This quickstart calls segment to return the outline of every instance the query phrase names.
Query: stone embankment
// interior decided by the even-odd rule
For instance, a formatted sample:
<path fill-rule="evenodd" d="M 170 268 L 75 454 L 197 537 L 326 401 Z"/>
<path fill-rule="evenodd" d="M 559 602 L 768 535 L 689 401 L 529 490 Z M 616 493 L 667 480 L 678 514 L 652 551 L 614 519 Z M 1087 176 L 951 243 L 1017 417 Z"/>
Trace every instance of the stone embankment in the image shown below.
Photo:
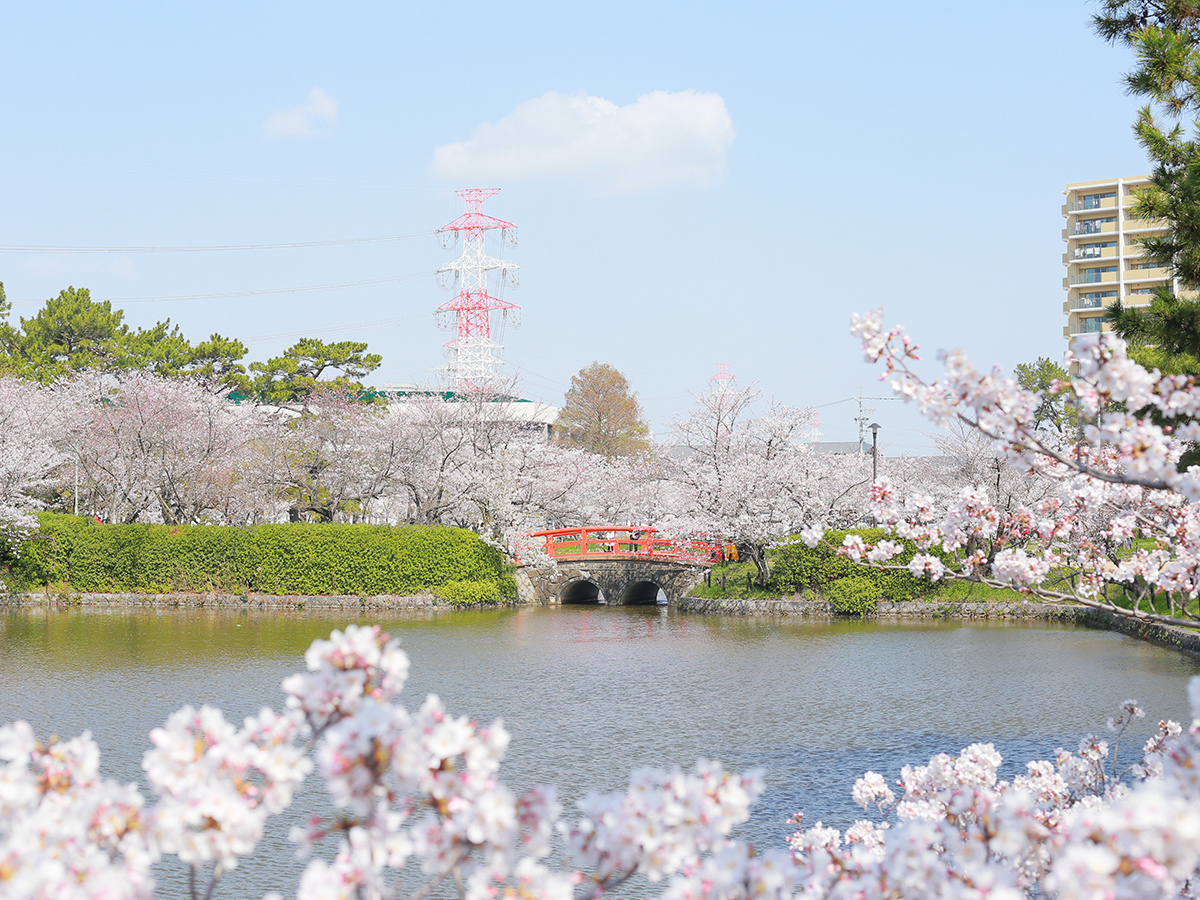
<path fill-rule="evenodd" d="M 95 609 L 202 609 L 287 611 L 296 610 L 318 610 L 336 612 L 359 612 L 363 610 L 396 609 L 450 609 L 452 605 L 430 594 L 409 596 L 384 595 L 369 597 L 350 596 L 229 594 L 217 593 L 194 594 L 86 593 L 59 593 L 49 592 L 0 596 L 0 607 L 47 608 L 85 607 Z"/>
<path fill-rule="evenodd" d="M 1079 605 L 1026 602 L 940 602 L 934 600 L 900 602 L 880 601 L 873 619 L 1033 620 L 1062 622 L 1118 632 L 1149 642 L 1200 655 L 1200 633 L 1167 625 L 1146 622 Z M 679 601 L 678 608 L 685 612 L 725 615 L 753 615 L 832 619 L 834 615 L 831 604 L 820 600 L 788 599 L 706 599 L 689 597 Z"/>
<path fill-rule="evenodd" d="M 1082 615 L 1093 612 L 1085 607 L 1062 604 L 1007 602 L 942 602 L 934 601 L 878 602 L 876 618 L 1026 619 L 1078 621 Z M 681 611 L 733 615 L 769 615 L 833 618 L 831 603 L 821 600 L 793 599 L 702 599 L 689 597 L 678 602 Z"/>

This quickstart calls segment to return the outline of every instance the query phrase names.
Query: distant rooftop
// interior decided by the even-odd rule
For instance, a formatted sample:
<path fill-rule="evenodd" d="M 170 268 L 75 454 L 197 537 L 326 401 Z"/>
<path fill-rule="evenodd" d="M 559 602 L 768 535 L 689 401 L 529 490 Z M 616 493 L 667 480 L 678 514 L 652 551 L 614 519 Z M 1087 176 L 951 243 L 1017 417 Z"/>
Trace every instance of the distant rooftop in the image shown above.
<path fill-rule="evenodd" d="M 855 454 L 868 452 L 869 448 L 857 441 L 842 441 L 840 442 L 814 442 L 810 444 L 814 452 L 830 454 Z"/>

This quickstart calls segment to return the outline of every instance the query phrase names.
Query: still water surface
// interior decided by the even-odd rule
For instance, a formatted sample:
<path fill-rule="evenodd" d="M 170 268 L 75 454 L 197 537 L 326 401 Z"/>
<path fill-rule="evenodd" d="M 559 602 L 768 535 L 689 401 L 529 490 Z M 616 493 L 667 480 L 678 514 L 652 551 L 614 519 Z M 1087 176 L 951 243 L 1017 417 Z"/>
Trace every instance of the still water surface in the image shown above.
<path fill-rule="evenodd" d="M 768 792 L 739 837 L 778 847 L 790 829 L 784 822 L 794 810 L 843 828 L 858 816 L 848 794 L 856 776 L 872 768 L 893 779 L 900 766 L 977 741 L 993 741 L 1004 756 L 1006 778 L 1025 760 L 1044 757 L 1102 725 L 1127 697 L 1141 701 L 1148 714 L 1137 744 L 1161 716 L 1187 720 L 1186 681 L 1200 672 L 1200 659 L 1111 633 L 1039 624 L 811 622 L 688 615 L 660 607 L 569 607 L 408 615 L 372 619 L 399 639 L 413 661 L 405 698 L 413 707 L 428 693 L 439 693 L 451 713 L 486 721 L 501 717 L 514 738 L 502 777 L 513 788 L 556 782 L 566 806 L 589 789 L 618 790 L 637 765 L 690 766 L 698 757 L 719 759 L 732 769 L 763 768 Z M 321 616 L 197 611 L 108 613 L 73 610 L 0 614 L 0 722 L 26 718 L 41 737 L 91 731 L 101 748 L 104 774 L 124 781 L 139 780 L 147 733 L 183 704 L 214 704 L 235 721 L 263 706 L 281 707 L 280 680 L 301 668 L 308 643 L 351 621 Z M 323 806 L 318 784 L 312 779 L 293 808 L 274 825 L 257 853 L 222 883 L 218 898 L 259 897 L 267 889 L 293 887 L 297 869 L 286 841 L 287 828 Z M 178 874 L 166 869 L 159 878 L 162 897 L 178 894 Z"/>

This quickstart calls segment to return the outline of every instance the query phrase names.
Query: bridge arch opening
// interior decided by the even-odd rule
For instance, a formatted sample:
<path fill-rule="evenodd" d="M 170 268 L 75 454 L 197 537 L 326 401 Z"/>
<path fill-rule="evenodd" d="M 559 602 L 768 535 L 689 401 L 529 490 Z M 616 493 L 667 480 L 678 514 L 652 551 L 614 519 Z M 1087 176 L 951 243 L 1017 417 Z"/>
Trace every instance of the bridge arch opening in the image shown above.
<path fill-rule="evenodd" d="M 620 596 L 619 603 L 623 605 L 654 605 L 658 603 L 660 592 L 665 594 L 658 583 L 648 580 L 640 580 L 632 582 L 624 587 Z"/>
<path fill-rule="evenodd" d="M 584 579 L 580 579 L 567 584 L 559 593 L 559 602 L 563 604 L 579 604 L 600 603 L 602 594 L 599 585 L 592 581 Z"/>

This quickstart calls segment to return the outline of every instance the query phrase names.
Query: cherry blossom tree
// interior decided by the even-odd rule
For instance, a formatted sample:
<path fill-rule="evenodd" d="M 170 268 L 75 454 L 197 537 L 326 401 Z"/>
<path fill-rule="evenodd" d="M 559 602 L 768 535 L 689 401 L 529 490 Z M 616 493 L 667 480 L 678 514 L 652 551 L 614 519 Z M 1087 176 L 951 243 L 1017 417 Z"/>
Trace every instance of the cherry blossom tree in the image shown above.
<path fill-rule="evenodd" d="M 386 496 L 397 474 L 398 456 L 394 443 L 389 440 L 384 408 L 333 388 L 318 388 L 308 395 L 305 407 L 298 412 L 280 408 L 261 411 L 250 445 L 251 459 L 249 466 L 262 506 L 286 506 L 290 518 L 297 521 L 331 522 L 368 514 L 372 503 Z"/>
<path fill-rule="evenodd" d="M 517 425 L 501 412 L 502 395 L 484 391 L 466 392 L 458 395 L 432 389 L 411 394 L 401 402 L 389 404 L 384 423 L 385 438 L 397 461 L 396 475 L 386 508 L 391 519 L 415 524 L 476 523 L 480 518 L 469 507 L 469 496 L 480 489 L 486 475 L 486 463 L 516 435 Z"/>
<path fill-rule="evenodd" d="M 736 543 L 756 565 L 759 585 L 766 585 L 770 576 L 767 548 L 815 518 L 852 524 L 866 511 L 866 492 L 870 479 L 870 461 L 864 456 L 829 457 L 815 452 L 811 446 L 815 410 L 773 404 L 765 415 L 753 416 L 750 408 L 760 395 L 753 386 L 740 389 L 719 383 L 698 396 L 690 415 L 673 423 L 677 442 L 667 455 L 672 462 L 672 476 L 683 490 L 675 529 L 719 535 Z"/>
<path fill-rule="evenodd" d="M 0 382 L 0 531 L 16 536 L 37 524 L 29 512 L 42 506 L 44 500 L 54 489 L 56 468 L 68 465 L 70 457 L 63 438 L 73 411 L 69 390 L 60 389 L 43 389 L 33 383 L 12 377 L 1 377 Z"/>
<path fill-rule="evenodd" d="M 1142 620 L 1192 627 L 1200 620 L 1196 602 L 1200 589 L 1200 471 L 1181 469 L 1178 461 L 1189 444 L 1200 438 L 1200 425 L 1193 421 L 1200 406 L 1200 391 L 1192 378 L 1149 371 L 1129 360 L 1120 342 L 1106 335 L 1080 339 L 1072 361 L 1076 375 L 1049 388 L 1057 393 L 1070 391 L 1084 426 L 1074 442 L 1065 443 L 1036 427 L 1040 398 L 997 369 L 980 373 L 958 351 L 940 354 L 947 371 L 931 383 L 916 374 L 917 346 L 901 328 L 884 329 L 881 313 L 853 317 L 853 331 L 862 339 L 865 357 L 884 366 L 883 378 L 939 426 L 957 422 L 987 439 L 1004 461 L 1047 490 L 1042 498 L 1003 508 L 983 484 L 967 485 L 949 505 L 939 507 L 930 496 L 901 496 L 887 478 L 872 486 L 873 514 L 895 534 L 914 540 L 924 552 L 937 548 L 955 560 L 950 568 L 929 552 L 917 554 L 909 570 L 933 578 L 956 577 L 1016 588 L 1046 599 L 1069 600 Z M 843 553 L 882 564 L 894 554 L 895 542 L 870 549 L 859 539 L 848 538 Z M 822 522 L 803 532 L 812 544 L 821 538 Z M 1052 573 L 1070 589 L 1050 589 L 1046 584 Z"/>
<path fill-rule="evenodd" d="M 234 476 L 244 441 L 243 419 L 224 398 L 185 378 L 165 378 L 137 371 L 117 377 L 82 373 L 69 385 L 59 386 L 74 398 L 76 416 L 69 434 L 62 438 L 70 443 L 78 465 L 81 495 L 85 509 L 93 510 L 111 522 L 159 521 L 171 524 L 189 524 L 205 521 L 207 512 L 223 506 L 238 480 Z M 59 480 L 65 491 L 74 472 L 62 467 Z"/>
<path fill-rule="evenodd" d="M 396 461 L 390 492 L 380 508 L 390 520 L 421 524 L 450 524 L 471 528 L 498 542 L 510 528 L 514 504 L 532 508 L 532 497 L 523 501 L 516 494 L 523 482 L 528 496 L 527 470 L 552 454 L 549 450 L 538 450 L 546 441 L 540 430 L 530 428 L 512 402 L 516 386 L 510 383 L 489 389 L 454 392 L 433 388 L 412 394 L 389 405 L 382 426 L 382 440 Z M 546 483 L 546 500 L 562 487 Z"/>
<path fill-rule="evenodd" d="M 616 456 L 608 457 L 568 446 L 526 440 L 512 442 L 495 461 L 490 477 L 483 482 L 484 493 L 478 500 L 481 509 L 487 506 L 489 519 L 498 528 L 496 536 L 507 549 L 519 550 L 522 560 L 531 559 L 537 544 L 526 539 L 529 532 L 548 528 L 576 526 L 582 523 L 662 524 L 677 509 L 678 487 L 666 477 L 663 466 L 648 455 L 634 458 Z"/>

